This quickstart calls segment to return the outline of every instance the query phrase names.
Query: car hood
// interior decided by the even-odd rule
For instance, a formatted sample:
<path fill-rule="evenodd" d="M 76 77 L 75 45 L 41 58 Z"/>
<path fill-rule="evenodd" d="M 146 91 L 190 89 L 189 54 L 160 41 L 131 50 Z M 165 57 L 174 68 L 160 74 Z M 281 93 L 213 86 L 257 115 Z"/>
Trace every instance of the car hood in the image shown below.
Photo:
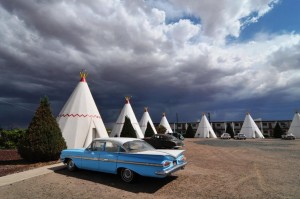
<path fill-rule="evenodd" d="M 146 151 L 136 152 L 136 154 L 151 155 L 169 155 L 175 158 L 176 158 L 183 152 L 185 151 L 183 150 L 150 150 Z"/>

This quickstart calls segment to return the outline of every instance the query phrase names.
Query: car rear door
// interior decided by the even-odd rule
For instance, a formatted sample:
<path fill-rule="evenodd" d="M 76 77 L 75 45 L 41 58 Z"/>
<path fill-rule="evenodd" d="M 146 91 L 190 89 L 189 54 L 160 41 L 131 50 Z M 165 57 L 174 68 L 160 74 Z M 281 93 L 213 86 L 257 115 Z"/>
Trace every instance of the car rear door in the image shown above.
<path fill-rule="evenodd" d="M 103 172 L 114 173 L 116 173 L 116 168 L 119 152 L 119 147 L 117 144 L 110 141 L 106 141 L 104 151 L 101 152 L 99 159 L 99 170 Z"/>

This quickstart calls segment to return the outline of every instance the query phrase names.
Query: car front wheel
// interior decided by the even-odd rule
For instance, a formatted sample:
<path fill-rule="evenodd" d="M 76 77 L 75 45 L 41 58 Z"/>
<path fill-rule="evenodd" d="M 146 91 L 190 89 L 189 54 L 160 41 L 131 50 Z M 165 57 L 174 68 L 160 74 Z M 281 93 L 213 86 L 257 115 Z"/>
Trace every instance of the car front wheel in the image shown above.
<path fill-rule="evenodd" d="M 71 159 L 69 159 L 67 163 L 67 169 L 70 171 L 72 171 L 76 170 L 77 167 L 76 166 L 73 160 Z"/>
<path fill-rule="evenodd" d="M 130 183 L 134 182 L 136 178 L 136 174 L 131 170 L 126 168 L 124 169 L 122 169 L 120 175 L 121 175 L 121 179 L 125 182 Z"/>

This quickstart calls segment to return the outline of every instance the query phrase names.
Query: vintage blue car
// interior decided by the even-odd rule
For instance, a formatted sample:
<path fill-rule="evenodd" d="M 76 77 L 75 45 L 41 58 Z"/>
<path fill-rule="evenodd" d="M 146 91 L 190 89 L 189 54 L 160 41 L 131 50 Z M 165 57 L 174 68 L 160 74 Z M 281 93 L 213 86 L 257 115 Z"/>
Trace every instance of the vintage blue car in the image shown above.
<path fill-rule="evenodd" d="M 73 171 L 77 168 L 97 171 L 116 174 L 120 175 L 122 180 L 129 183 L 134 181 L 138 175 L 143 176 L 162 178 L 167 176 L 179 170 L 184 168 L 187 163 L 186 159 L 184 155 L 184 150 L 158 150 L 154 148 L 146 142 L 140 139 L 132 138 L 100 138 L 93 140 L 89 147 L 78 149 L 66 149 L 61 152 L 60 160 L 67 165 L 68 171 Z"/>

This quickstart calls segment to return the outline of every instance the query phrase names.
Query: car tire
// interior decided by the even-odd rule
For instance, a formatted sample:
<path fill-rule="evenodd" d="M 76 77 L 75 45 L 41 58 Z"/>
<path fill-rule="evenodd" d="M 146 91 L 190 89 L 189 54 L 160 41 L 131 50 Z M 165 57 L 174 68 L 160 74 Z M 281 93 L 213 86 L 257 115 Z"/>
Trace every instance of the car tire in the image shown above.
<path fill-rule="evenodd" d="M 71 159 L 69 159 L 67 163 L 67 169 L 70 171 L 75 171 L 77 168 L 73 160 Z"/>
<path fill-rule="evenodd" d="M 122 180 L 127 183 L 131 183 L 134 182 L 137 176 L 136 175 L 132 170 L 125 168 L 121 170 L 120 175 Z"/>

